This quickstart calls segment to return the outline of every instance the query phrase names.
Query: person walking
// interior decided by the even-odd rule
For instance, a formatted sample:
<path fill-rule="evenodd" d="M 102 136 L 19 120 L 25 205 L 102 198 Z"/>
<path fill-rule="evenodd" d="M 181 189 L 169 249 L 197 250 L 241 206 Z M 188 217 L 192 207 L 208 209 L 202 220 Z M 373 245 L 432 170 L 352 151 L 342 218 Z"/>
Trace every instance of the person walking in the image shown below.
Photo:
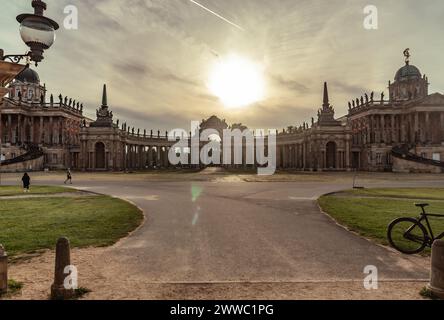
<path fill-rule="evenodd" d="M 23 187 L 24 191 L 24 193 L 26 193 L 30 191 L 29 188 L 30 190 L 30 182 L 31 180 L 29 175 L 25 172 L 22 178 Z"/>
<path fill-rule="evenodd" d="M 64 183 L 65 184 L 69 181 L 71 185 L 72 183 L 72 177 L 70 169 L 68 169 L 67 172 L 67 178 Z"/>

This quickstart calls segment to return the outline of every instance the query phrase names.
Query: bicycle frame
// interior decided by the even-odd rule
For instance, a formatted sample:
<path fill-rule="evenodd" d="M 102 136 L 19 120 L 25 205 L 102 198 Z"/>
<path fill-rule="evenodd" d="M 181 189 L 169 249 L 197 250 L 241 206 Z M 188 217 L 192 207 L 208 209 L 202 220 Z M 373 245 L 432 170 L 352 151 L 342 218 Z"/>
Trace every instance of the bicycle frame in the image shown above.
<path fill-rule="evenodd" d="M 425 211 L 424 207 L 422 207 L 422 211 L 423 211 L 421 215 L 418 219 L 418 223 L 422 223 L 422 221 L 426 221 L 426 228 L 428 229 L 429 235 L 431 237 L 429 240 L 428 246 L 430 246 L 431 247 L 434 241 L 437 240 L 444 238 L 444 232 L 439 235 L 440 236 L 435 237 L 430 223 L 428 218 L 431 217 L 439 218 L 443 218 L 444 220 L 444 215 L 442 214 L 429 214 Z"/>

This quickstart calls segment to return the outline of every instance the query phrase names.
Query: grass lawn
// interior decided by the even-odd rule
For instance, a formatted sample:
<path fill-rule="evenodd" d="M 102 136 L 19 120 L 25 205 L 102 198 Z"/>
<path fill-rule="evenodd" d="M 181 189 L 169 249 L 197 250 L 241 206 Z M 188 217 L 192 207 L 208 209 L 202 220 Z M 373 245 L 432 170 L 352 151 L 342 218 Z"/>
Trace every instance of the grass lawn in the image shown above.
<path fill-rule="evenodd" d="M 444 189 L 436 188 L 399 188 L 395 189 L 391 188 L 381 188 L 379 189 L 361 189 L 349 190 L 344 193 L 346 193 L 357 196 L 376 197 L 388 197 L 408 199 L 413 199 L 436 200 L 444 200 Z"/>
<path fill-rule="evenodd" d="M 54 248 L 58 238 L 64 236 L 70 239 L 72 247 L 101 246 L 111 245 L 121 238 L 125 236 L 139 225 L 143 218 L 142 212 L 136 207 L 125 201 L 105 196 L 77 196 L 79 197 L 39 198 L 0 200 L 0 241 L 5 247 L 10 256 L 34 252 L 41 249 Z"/>
<path fill-rule="evenodd" d="M 395 219 L 401 217 L 418 217 L 421 209 L 414 206 L 414 202 L 423 201 L 430 203 L 430 207 L 426 208 L 428 213 L 440 213 L 444 214 L 444 189 L 438 189 L 369 189 L 348 191 L 339 195 L 332 195 L 324 196 L 319 199 L 319 203 L 322 209 L 333 217 L 340 223 L 363 236 L 375 240 L 381 244 L 388 245 L 387 234 L 387 226 Z M 434 233 L 437 235 L 444 231 L 444 219 L 431 218 L 431 222 Z"/>
<path fill-rule="evenodd" d="M 36 194 L 40 195 L 44 194 L 68 193 L 77 192 L 77 190 L 72 188 L 59 187 L 47 186 L 32 186 L 31 184 L 30 192 L 25 195 Z M 24 194 L 23 190 L 21 186 L 0 186 L 0 196 L 7 196 L 22 195 Z"/>

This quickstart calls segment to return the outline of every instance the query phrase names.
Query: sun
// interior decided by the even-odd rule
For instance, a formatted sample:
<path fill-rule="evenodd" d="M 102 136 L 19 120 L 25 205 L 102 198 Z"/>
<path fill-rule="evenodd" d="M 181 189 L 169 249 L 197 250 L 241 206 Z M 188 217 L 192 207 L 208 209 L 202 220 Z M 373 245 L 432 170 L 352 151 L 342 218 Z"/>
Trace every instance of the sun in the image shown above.
<path fill-rule="evenodd" d="M 265 89 L 265 85 L 262 66 L 240 56 L 232 55 L 226 58 L 221 58 L 214 66 L 211 72 L 208 86 L 212 93 L 220 99 L 227 108 L 238 108 L 250 105 L 263 99 Z"/>

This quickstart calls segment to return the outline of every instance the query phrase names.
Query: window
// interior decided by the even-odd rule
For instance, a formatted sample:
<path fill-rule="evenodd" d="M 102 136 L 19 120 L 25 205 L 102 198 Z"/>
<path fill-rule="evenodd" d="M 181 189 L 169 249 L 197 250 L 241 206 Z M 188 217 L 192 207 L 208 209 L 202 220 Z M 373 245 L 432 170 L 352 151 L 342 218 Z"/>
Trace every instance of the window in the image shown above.
<path fill-rule="evenodd" d="M 382 153 L 377 153 L 376 155 L 376 159 L 377 165 L 382 165 L 383 163 L 383 158 Z"/>
<path fill-rule="evenodd" d="M 433 153 L 433 160 L 436 161 L 441 161 L 441 157 L 440 153 Z"/>
<path fill-rule="evenodd" d="M 388 165 L 392 165 L 393 163 L 392 157 L 391 153 L 387 153 L 386 156 L 386 164 Z"/>
<path fill-rule="evenodd" d="M 29 89 L 28 92 L 28 99 L 32 99 L 34 94 L 34 93 L 32 89 Z"/>

